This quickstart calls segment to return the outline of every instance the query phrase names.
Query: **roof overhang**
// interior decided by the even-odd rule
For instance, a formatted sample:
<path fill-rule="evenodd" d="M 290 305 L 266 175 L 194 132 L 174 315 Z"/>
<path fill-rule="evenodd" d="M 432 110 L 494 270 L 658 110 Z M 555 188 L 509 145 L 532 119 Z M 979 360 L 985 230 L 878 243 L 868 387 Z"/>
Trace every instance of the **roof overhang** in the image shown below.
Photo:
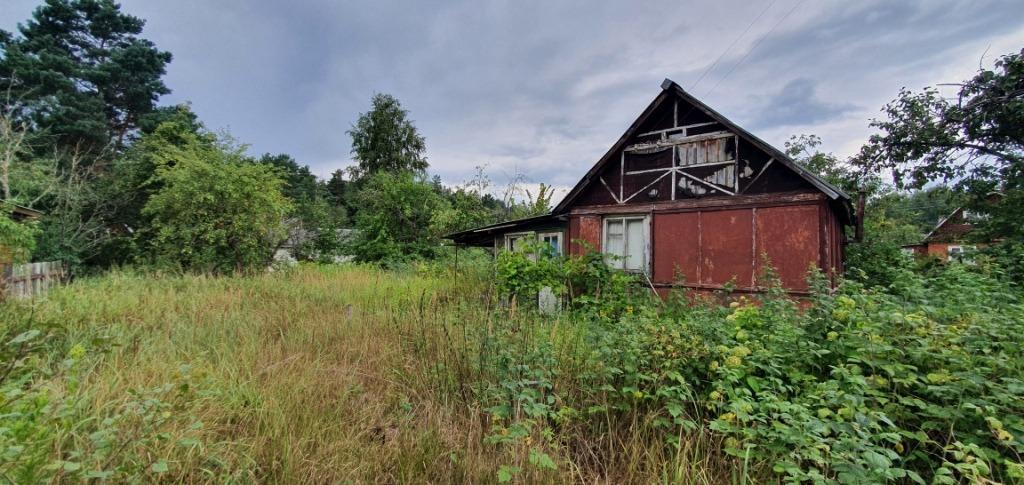
<path fill-rule="evenodd" d="M 45 214 L 41 211 L 26 207 L 12 204 L 6 204 L 10 211 L 12 218 L 19 221 L 35 219 L 40 217 Z M 0 206 L 2 206 L 3 202 L 0 202 Z"/>
<path fill-rule="evenodd" d="M 567 220 L 567 216 L 550 213 L 542 215 L 502 222 L 449 234 L 443 237 L 453 241 L 456 245 L 488 247 L 492 246 L 495 235 L 526 230 L 540 226 L 557 223 Z"/>

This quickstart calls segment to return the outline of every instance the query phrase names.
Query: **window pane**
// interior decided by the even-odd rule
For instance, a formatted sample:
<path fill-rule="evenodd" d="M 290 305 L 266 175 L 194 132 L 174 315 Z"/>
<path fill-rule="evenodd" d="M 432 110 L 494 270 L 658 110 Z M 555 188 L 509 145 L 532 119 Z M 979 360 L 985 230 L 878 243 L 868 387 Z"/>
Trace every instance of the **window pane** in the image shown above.
<path fill-rule="evenodd" d="M 644 259 L 645 243 L 644 224 L 642 219 L 632 219 L 626 221 L 626 251 L 625 268 L 631 270 L 639 270 L 644 269 Z"/>
<path fill-rule="evenodd" d="M 618 234 L 613 234 L 609 233 L 606 238 L 606 247 L 604 252 L 607 254 L 620 257 L 623 256 L 623 237 Z M 623 268 L 623 261 L 619 258 L 609 258 L 608 264 L 615 268 Z"/>
<path fill-rule="evenodd" d="M 623 223 L 622 219 L 617 219 L 615 220 L 609 220 L 607 226 L 607 230 L 609 235 L 622 235 L 622 223 Z"/>
<path fill-rule="evenodd" d="M 509 249 L 513 251 L 518 251 L 522 250 L 523 238 L 522 236 L 514 236 L 509 238 L 510 243 L 509 244 Z"/>
<path fill-rule="evenodd" d="M 561 255 L 561 250 L 560 237 L 557 235 L 553 235 L 545 237 L 545 241 L 551 249 L 553 255 Z"/>

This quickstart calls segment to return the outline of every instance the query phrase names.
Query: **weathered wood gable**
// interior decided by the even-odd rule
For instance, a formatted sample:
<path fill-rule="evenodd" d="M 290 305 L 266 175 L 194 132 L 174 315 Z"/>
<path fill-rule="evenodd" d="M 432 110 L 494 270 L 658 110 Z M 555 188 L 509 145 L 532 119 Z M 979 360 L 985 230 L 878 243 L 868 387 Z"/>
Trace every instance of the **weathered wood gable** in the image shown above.
<path fill-rule="evenodd" d="M 558 213 L 570 207 L 605 205 L 645 204 L 698 198 L 806 191 L 822 192 L 834 199 L 842 196 L 840 191 L 805 171 L 786 156 L 689 95 L 673 82 L 666 80 L 663 90 L 612 148 L 598 162 L 557 207 L 554 212 Z"/>

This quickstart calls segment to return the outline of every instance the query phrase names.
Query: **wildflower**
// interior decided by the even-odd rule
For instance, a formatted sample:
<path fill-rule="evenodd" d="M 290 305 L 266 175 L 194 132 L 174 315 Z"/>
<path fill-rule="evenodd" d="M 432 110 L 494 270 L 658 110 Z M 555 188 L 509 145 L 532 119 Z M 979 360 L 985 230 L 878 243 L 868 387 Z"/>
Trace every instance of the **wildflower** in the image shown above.
<path fill-rule="evenodd" d="M 833 341 L 837 340 L 839 335 L 837 331 L 831 331 L 827 333 L 826 337 L 828 341 Z"/>
<path fill-rule="evenodd" d="M 730 303 L 729 307 L 733 309 L 735 309 L 739 307 L 740 305 L 741 304 L 737 301 L 734 301 Z"/>
<path fill-rule="evenodd" d="M 825 419 L 832 415 L 832 411 L 830 409 L 826 408 L 822 408 L 818 409 L 817 414 L 820 419 Z"/>
<path fill-rule="evenodd" d="M 736 339 L 739 341 L 743 341 L 747 340 L 748 336 L 747 332 L 742 329 L 738 331 L 736 335 Z"/>
<path fill-rule="evenodd" d="M 709 395 L 709 399 L 713 401 L 718 401 L 722 399 L 722 395 L 719 391 L 715 390 L 717 391 L 712 391 Z"/>
<path fill-rule="evenodd" d="M 716 351 L 721 354 L 724 354 L 729 352 L 729 348 L 727 346 L 723 345 L 719 345 L 715 347 Z"/>
<path fill-rule="evenodd" d="M 736 439 L 732 437 L 730 437 L 725 440 L 724 444 L 726 448 L 737 449 L 740 447 L 741 443 Z"/>
<path fill-rule="evenodd" d="M 83 357 L 86 353 L 86 349 L 82 344 L 78 343 L 71 347 L 67 356 L 72 359 L 77 360 Z"/>
<path fill-rule="evenodd" d="M 740 367 L 742 364 L 742 359 L 738 356 L 732 355 L 727 357 L 725 361 L 725 365 L 731 368 Z"/>
<path fill-rule="evenodd" d="M 896 452 L 901 454 L 905 451 L 904 447 L 901 442 L 897 442 L 894 447 Z"/>
<path fill-rule="evenodd" d="M 723 414 L 717 419 L 727 422 L 734 422 L 736 418 L 735 414 L 731 412 L 728 412 Z"/>
<path fill-rule="evenodd" d="M 847 310 L 852 309 L 856 306 L 856 302 L 851 298 L 847 296 L 843 295 L 844 296 L 839 296 L 836 300 L 840 307 Z"/>
<path fill-rule="evenodd" d="M 999 441 L 1003 441 L 1008 442 L 1013 440 L 1014 436 L 1010 433 L 1003 429 L 1000 429 L 996 434 L 996 436 Z"/>
<path fill-rule="evenodd" d="M 749 403 L 745 403 L 741 406 L 740 410 L 748 414 L 753 412 L 753 406 Z"/>
<path fill-rule="evenodd" d="M 716 371 L 719 367 L 719 363 L 716 361 L 712 361 L 709 365 L 709 370 L 714 371 Z"/>
<path fill-rule="evenodd" d="M 928 373 L 926 376 L 927 380 L 933 384 L 943 384 L 952 381 L 954 378 L 944 371 L 937 373 Z"/>
<path fill-rule="evenodd" d="M 632 392 L 632 394 L 635 399 L 640 399 L 644 397 L 644 393 L 641 391 L 637 390 Z"/>
<path fill-rule="evenodd" d="M 735 356 L 742 357 L 740 358 L 750 355 L 751 351 L 748 347 L 744 346 L 739 346 L 731 349 L 731 354 Z"/>

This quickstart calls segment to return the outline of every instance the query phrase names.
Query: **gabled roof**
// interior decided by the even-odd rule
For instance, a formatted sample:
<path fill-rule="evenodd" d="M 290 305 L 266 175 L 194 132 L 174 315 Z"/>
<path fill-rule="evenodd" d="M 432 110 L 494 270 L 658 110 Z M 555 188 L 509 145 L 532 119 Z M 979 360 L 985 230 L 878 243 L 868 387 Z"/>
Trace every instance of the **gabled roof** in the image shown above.
<path fill-rule="evenodd" d="M 745 140 L 767 153 L 778 162 L 787 167 L 831 199 L 842 202 L 849 209 L 850 197 L 840 189 L 809 171 L 780 151 L 731 121 L 688 93 L 676 83 L 667 78 L 661 83 L 662 90 L 619 139 L 584 176 L 553 210 L 555 214 L 567 211 L 574 201 L 600 172 L 626 144 L 654 111 L 674 93 L 711 118 L 729 129 Z"/>
<path fill-rule="evenodd" d="M 954 242 L 965 235 L 971 232 L 974 228 L 972 224 L 964 220 L 963 207 L 959 207 L 940 221 L 925 237 L 922 244 L 926 244 L 932 242 Z"/>

